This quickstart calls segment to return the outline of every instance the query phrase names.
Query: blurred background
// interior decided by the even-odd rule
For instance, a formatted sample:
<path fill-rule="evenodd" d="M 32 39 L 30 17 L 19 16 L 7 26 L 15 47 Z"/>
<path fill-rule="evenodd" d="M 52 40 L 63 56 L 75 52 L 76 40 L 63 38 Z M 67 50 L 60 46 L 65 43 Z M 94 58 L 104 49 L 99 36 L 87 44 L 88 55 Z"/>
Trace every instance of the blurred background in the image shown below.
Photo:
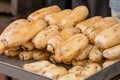
<path fill-rule="evenodd" d="M 0 25 L 5 26 L 6 26 L 12 22 L 13 21 L 20 18 L 25 18 L 31 13 L 41 8 L 53 5 L 57 5 L 62 9 L 69 9 L 67 8 L 72 9 L 76 7 L 76 6 L 83 5 L 87 6 L 89 10 L 89 16 L 87 17 L 91 17 L 99 15 L 100 16 L 107 17 L 105 16 L 110 16 L 111 14 L 111 12 L 109 6 L 109 0 L 0 0 Z"/>
<path fill-rule="evenodd" d="M 63 7 L 65 8 L 70 8 L 69 5 L 71 3 L 67 4 L 66 5 L 65 0 L 61 0 L 58 0 L 54 2 L 54 0 L 53 1 L 51 0 L 52 1 L 46 0 L 0 0 L 0 25 L 5 26 L 6 26 L 12 22 L 13 21 L 20 18 L 26 18 L 28 15 L 34 11 L 44 7 L 56 4 L 58 4 L 58 6 L 60 1 L 60 6 L 62 6 L 61 8 L 63 9 Z M 66 7 L 61 5 L 62 4 L 68 6 Z M 64 1 L 62 3 L 61 1 Z M 68 1 L 71 2 L 70 0 Z"/>

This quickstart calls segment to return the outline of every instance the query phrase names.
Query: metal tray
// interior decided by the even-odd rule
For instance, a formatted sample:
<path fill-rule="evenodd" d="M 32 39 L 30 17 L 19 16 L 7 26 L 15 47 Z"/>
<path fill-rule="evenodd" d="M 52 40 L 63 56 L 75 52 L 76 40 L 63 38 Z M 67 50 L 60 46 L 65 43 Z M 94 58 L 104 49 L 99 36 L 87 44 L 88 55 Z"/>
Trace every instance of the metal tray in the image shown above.
<path fill-rule="evenodd" d="M 26 63 L 35 62 L 32 60 L 26 61 L 22 61 L 17 58 L 19 57 L 14 57 L 10 58 L 12 57 L 6 57 L 8 56 L 1 55 L 0 58 L 0 73 L 7 75 L 20 80 L 52 80 L 50 79 L 45 77 L 31 72 L 27 71 L 22 68 L 22 66 Z M 109 80 L 117 75 L 119 75 L 120 73 L 120 61 L 118 62 L 117 62 L 114 64 L 104 69 L 103 69 L 95 74 L 86 79 L 87 80 Z M 63 65 L 62 66 L 66 67 L 67 66 Z M 112 79 L 115 80 L 119 80 L 117 79 Z M 61 65 L 61 64 L 59 65 L 60 67 Z M 120 76 L 119 77 L 120 79 Z"/>
<path fill-rule="evenodd" d="M 19 80 L 52 80 L 50 79 L 49 79 L 43 76 L 41 76 L 37 74 L 27 71 L 22 68 L 23 64 L 33 62 L 33 60 L 26 61 L 22 61 L 20 60 L 16 57 L 11 57 L 13 58 L 2 55 L 0 55 L 0 73 L 1 73 L 5 75 L 7 75 L 11 77 L 15 78 Z"/>

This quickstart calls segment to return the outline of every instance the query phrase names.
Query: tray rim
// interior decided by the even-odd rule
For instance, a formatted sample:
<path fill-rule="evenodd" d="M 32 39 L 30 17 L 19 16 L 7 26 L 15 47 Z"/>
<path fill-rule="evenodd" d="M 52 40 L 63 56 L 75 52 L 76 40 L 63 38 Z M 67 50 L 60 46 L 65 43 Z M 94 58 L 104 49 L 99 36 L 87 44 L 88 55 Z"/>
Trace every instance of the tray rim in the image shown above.
<path fill-rule="evenodd" d="M 7 75 L 14 78 L 21 80 L 53 80 L 51 79 L 46 77 L 32 72 L 26 70 L 19 66 L 14 65 L 9 63 L 9 60 L 7 64 L 7 62 L 0 59 L 0 69 L 0 73 L 5 74 L 3 75 Z M 120 66 L 119 68 L 120 64 L 120 61 L 118 61 L 112 65 L 109 66 L 103 69 L 87 78 L 84 80 L 109 80 L 114 77 L 120 74 Z M 4 58 L 8 58 L 4 55 L 0 55 L 0 58 L 3 57 Z M 14 57 L 13 60 L 14 61 L 15 61 Z M 18 61 L 23 62 L 21 60 Z M 21 75 L 18 75 L 19 74 Z"/>

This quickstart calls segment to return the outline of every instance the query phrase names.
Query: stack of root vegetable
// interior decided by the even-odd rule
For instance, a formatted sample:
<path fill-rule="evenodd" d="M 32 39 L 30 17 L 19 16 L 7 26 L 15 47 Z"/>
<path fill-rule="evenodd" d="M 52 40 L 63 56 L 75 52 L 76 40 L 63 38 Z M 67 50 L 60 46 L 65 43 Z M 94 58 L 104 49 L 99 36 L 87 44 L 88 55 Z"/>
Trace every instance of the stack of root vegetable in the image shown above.
<path fill-rule="evenodd" d="M 22 60 L 29 60 L 31 59 L 40 60 L 37 62 L 26 64 L 22 67 L 29 71 L 57 80 L 83 80 L 91 75 L 112 64 L 120 60 L 120 23 L 119 23 L 112 17 L 107 17 L 95 16 L 91 18 L 87 19 L 86 19 L 89 13 L 87 7 L 83 6 L 79 6 L 73 9 L 74 10 L 69 9 L 61 10 L 58 6 L 54 5 L 54 6 L 47 7 L 34 12 L 33 13 L 29 15 L 27 19 L 19 19 L 13 22 L 9 25 L 5 29 L 0 36 L 0 54 L 4 54 L 11 57 L 16 56 L 20 56 L 18 57 Z M 58 67 L 55 63 L 63 63 L 67 65 L 72 65 L 73 67 L 68 70 L 62 67 Z"/>

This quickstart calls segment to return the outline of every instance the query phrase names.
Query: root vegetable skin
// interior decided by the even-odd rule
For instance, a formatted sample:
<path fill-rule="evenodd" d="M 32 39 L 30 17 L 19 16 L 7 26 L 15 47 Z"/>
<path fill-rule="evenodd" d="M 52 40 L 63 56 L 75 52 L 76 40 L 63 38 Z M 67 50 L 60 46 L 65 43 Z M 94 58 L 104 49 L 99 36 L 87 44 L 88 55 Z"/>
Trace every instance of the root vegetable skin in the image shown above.
<path fill-rule="evenodd" d="M 50 55 L 50 53 L 48 52 L 37 50 L 36 49 L 33 53 L 33 59 L 36 60 L 42 60 L 49 59 Z"/>
<path fill-rule="evenodd" d="M 44 60 L 42 61 L 40 61 L 27 64 L 24 64 L 23 67 L 25 70 L 33 72 L 39 72 L 37 71 L 41 70 L 41 68 L 45 67 L 51 64 L 49 63 L 51 62 Z"/>
<path fill-rule="evenodd" d="M 94 17 L 93 17 L 87 20 L 83 21 L 76 25 L 76 28 L 80 29 L 81 32 L 83 32 L 88 28 L 101 19 L 103 18 L 100 16 L 96 16 Z"/>
<path fill-rule="evenodd" d="M 43 75 L 47 73 L 47 72 L 53 70 L 51 69 L 57 68 L 57 66 L 53 64 L 50 64 L 45 67 L 43 67 L 35 73 L 42 75 Z"/>
<path fill-rule="evenodd" d="M 28 20 L 32 20 L 30 21 L 41 19 L 42 18 L 43 20 L 45 16 L 51 13 L 53 13 L 61 11 L 61 10 L 58 6 L 54 5 L 55 6 L 51 6 L 49 7 L 43 8 L 32 13 L 28 16 Z"/>
<path fill-rule="evenodd" d="M 32 41 L 37 49 L 42 49 L 46 47 L 47 47 L 47 43 L 49 39 L 58 34 L 59 34 L 59 27 L 56 25 L 51 25 L 49 26 L 42 31 L 37 34 L 33 39 Z"/>
<path fill-rule="evenodd" d="M 63 76 L 69 72 L 64 68 L 62 67 L 57 67 L 55 68 L 50 70 L 45 73 L 44 76 L 48 77 L 54 80 L 57 80 L 58 78 Z"/>
<path fill-rule="evenodd" d="M 19 58 L 22 60 L 28 60 L 32 59 L 33 55 L 32 57 L 33 51 L 24 51 L 19 54 Z"/>
<path fill-rule="evenodd" d="M 19 50 L 15 51 L 10 49 L 6 50 L 5 50 L 4 54 L 7 56 L 13 57 L 19 55 L 22 51 L 23 50 Z"/>
<path fill-rule="evenodd" d="M 19 53 L 23 51 L 20 46 L 15 46 L 17 47 L 12 47 L 4 51 L 4 54 L 7 56 L 13 57 L 19 55 Z"/>
<path fill-rule="evenodd" d="M 89 64 L 92 63 L 93 63 L 93 62 L 87 59 L 83 60 L 74 60 L 76 59 L 72 60 L 72 65 L 75 66 L 79 66 L 84 67 Z"/>
<path fill-rule="evenodd" d="M 59 78 L 58 80 L 79 80 L 75 74 L 71 73 L 70 73 L 68 74 L 67 74 Z"/>
<path fill-rule="evenodd" d="M 98 48 L 100 47 L 94 46 L 90 52 L 89 54 L 89 58 L 91 61 L 98 62 L 102 61 L 103 57 L 102 51 Z"/>
<path fill-rule="evenodd" d="M 78 79 L 80 80 L 84 80 L 88 77 L 84 76 L 78 76 Z"/>
<path fill-rule="evenodd" d="M 106 17 L 102 19 L 101 19 L 97 25 L 96 24 L 95 30 L 93 30 L 89 35 L 88 33 L 90 41 L 92 43 L 94 43 L 95 37 L 101 32 L 109 28 L 113 25 L 117 23 L 117 21 L 112 17 Z M 108 25 L 108 23 L 109 23 L 109 24 Z"/>
<path fill-rule="evenodd" d="M 49 59 L 52 63 L 57 64 L 55 63 L 60 63 L 58 62 L 56 62 L 55 57 L 54 59 L 54 55 L 51 55 Z"/>
<path fill-rule="evenodd" d="M 56 65 L 49 62 L 49 61 L 44 60 L 42 61 L 35 62 L 27 64 L 26 64 L 22 67 L 26 70 L 28 70 L 36 73 L 47 77 L 53 79 L 57 80 L 58 78 L 68 73 L 68 72 L 65 68 L 56 66 Z"/>
<path fill-rule="evenodd" d="M 76 27 L 69 27 L 71 28 L 67 28 L 61 31 L 60 34 L 63 39 L 66 40 L 73 36 L 74 35 L 80 33 L 80 30 L 75 28 Z"/>
<path fill-rule="evenodd" d="M 63 18 L 59 24 L 58 25 L 63 29 L 70 27 L 74 27 L 76 24 L 77 23 L 83 20 L 87 17 L 88 13 L 88 11 L 87 7 L 83 6 L 79 6 L 74 9 L 73 10 L 71 14 Z"/>
<path fill-rule="evenodd" d="M 0 40 L 0 55 L 4 53 L 3 52 L 7 49 L 3 42 Z"/>
<path fill-rule="evenodd" d="M 11 49 L 9 50 L 16 51 L 21 49 L 21 46 L 17 46 L 15 47 L 8 48 Z"/>
<path fill-rule="evenodd" d="M 112 17 L 106 17 L 104 18 L 103 18 L 98 21 L 94 24 L 87 28 L 84 32 L 85 35 L 87 35 L 90 41 L 90 43 L 92 43 L 93 44 L 96 36 L 101 32 L 109 28 L 113 25 L 117 23 L 117 21 Z M 108 23 L 109 23 L 109 24 L 108 25 Z"/>
<path fill-rule="evenodd" d="M 105 68 L 117 62 L 118 61 L 120 61 L 120 59 L 108 60 L 110 59 L 106 60 L 103 64 L 103 68 Z"/>
<path fill-rule="evenodd" d="M 21 19 L 17 20 L 10 24 L 2 33 L 0 37 L 0 40 L 2 40 L 6 42 L 7 43 L 6 46 L 11 47 L 17 46 L 22 44 L 31 39 L 40 31 L 47 26 L 46 22 L 43 20 L 39 20 L 31 22 L 28 21 L 24 19 Z M 28 34 L 30 35 L 27 35 Z"/>
<path fill-rule="evenodd" d="M 95 63 L 90 63 L 92 64 L 87 65 L 84 69 L 83 71 L 82 69 L 81 76 L 85 76 L 86 78 L 93 74 L 94 74 L 99 71 L 101 70 L 101 66 L 99 64 Z"/>
<path fill-rule="evenodd" d="M 46 22 L 43 20 L 42 19 L 31 22 L 27 20 L 23 19 L 18 19 L 20 20 L 17 20 L 13 22 L 8 26 L 7 27 L 2 33 L 0 36 L 0 52 L 3 52 L 6 48 L 6 47 L 10 48 L 11 47 L 20 46 L 22 44 L 27 42 L 33 38 L 36 34 L 47 26 Z M 27 35 L 28 34 L 30 35 Z"/>
<path fill-rule="evenodd" d="M 71 68 L 67 71 L 70 73 L 72 73 L 76 75 L 76 76 L 80 76 L 81 72 L 84 68 L 84 67 L 79 66 L 75 66 Z"/>
<path fill-rule="evenodd" d="M 29 51 L 34 49 L 35 48 L 34 44 L 30 41 L 28 42 L 27 42 L 21 45 L 23 46 L 21 46 L 25 51 Z"/>
<path fill-rule="evenodd" d="M 61 31 L 60 34 L 57 35 L 49 39 L 47 45 L 47 50 L 53 53 L 55 52 L 53 51 L 57 49 L 56 48 L 60 46 L 64 41 L 68 39 L 74 35 L 79 33 L 80 31 L 77 29 L 73 27 L 69 28 L 67 28 Z"/>
<path fill-rule="evenodd" d="M 120 23 L 116 24 L 109 28 L 103 31 L 96 36 L 95 41 L 95 45 L 100 47 L 104 49 L 112 47 L 120 43 L 120 24 L 118 24 Z"/>
<path fill-rule="evenodd" d="M 61 45 L 61 43 L 65 42 L 64 41 L 63 38 L 59 35 L 57 35 L 53 37 L 48 40 L 47 46 L 47 50 L 53 53 L 54 53 L 54 50 Z"/>
<path fill-rule="evenodd" d="M 86 48 L 88 44 L 88 40 L 86 36 L 82 34 L 77 34 L 73 36 L 67 40 L 62 44 L 60 44 L 62 45 L 55 50 L 55 55 L 56 59 L 60 59 L 57 61 L 63 61 L 65 63 L 70 61 L 76 57 L 79 53 L 79 51 L 80 51 Z"/>
<path fill-rule="evenodd" d="M 115 46 L 114 46 L 103 51 L 103 55 L 105 58 L 112 59 L 120 59 L 120 44 L 119 44 Z"/>
<path fill-rule="evenodd" d="M 89 44 L 85 49 L 78 54 L 78 57 L 77 55 L 75 59 L 78 60 L 82 60 L 88 58 L 88 56 L 93 47 L 94 46 Z"/>
<path fill-rule="evenodd" d="M 49 14 L 45 16 L 45 21 L 48 22 L 49 25 L 55 25 L 56 23 L 56 25 L 66 16 L 68 15 L 73 11 L 69 9 L 65 9 L 65 10 L 55 13 Z"/>

